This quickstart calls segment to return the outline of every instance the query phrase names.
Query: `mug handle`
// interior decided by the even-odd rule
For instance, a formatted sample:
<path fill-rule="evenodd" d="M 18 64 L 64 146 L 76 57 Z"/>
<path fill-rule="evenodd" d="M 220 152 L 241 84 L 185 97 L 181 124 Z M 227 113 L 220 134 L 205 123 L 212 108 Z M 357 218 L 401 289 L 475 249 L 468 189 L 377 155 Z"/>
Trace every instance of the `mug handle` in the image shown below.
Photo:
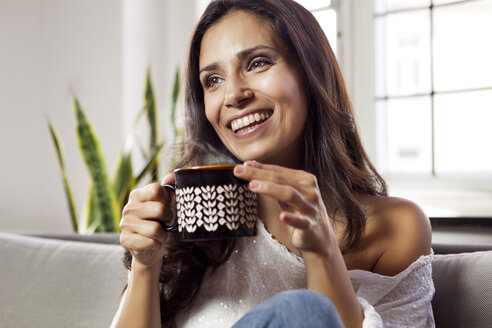
<path fill-rule="evenodd" d="M 173 232 L 178 231 L 178 221 L 176 217 L 174 222 L 171 226 L 165 225 L 167 224 L 162 223 L 162 225 L 165 231 L 168 231 Z M 175 186 L 170 184 L 164 184 L 161 186 L 173 192 L 175 192 Z"/>

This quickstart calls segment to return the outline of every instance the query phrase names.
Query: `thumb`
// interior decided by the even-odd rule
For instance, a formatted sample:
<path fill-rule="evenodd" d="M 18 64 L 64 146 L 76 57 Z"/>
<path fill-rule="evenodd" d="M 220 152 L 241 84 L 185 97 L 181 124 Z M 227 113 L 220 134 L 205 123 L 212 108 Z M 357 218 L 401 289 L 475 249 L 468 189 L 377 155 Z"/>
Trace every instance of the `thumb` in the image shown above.
<path fill-rule="evenodd" d="M 175 176 L 173 172 L 171 172 L 166 175 L 166 177 L 162 180 L 161 185 L 163 185 L 167 184 L 174 185 L 175 183 Z"/>

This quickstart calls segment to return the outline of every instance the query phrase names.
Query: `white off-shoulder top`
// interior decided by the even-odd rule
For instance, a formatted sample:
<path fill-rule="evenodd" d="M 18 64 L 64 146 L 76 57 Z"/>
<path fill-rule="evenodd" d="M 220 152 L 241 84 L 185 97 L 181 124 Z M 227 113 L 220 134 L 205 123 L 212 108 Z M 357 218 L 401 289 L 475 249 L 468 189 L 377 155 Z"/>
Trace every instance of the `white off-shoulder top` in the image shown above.
<path fill-rule="evenodd" d="M 257 236 L 237 239 L 236 247 L 228 261 L 217 269 L 213 274 L 207 273 L 193 307 L 177 315 L 177 326 L 185 328 L 230 327 L 255 306 L 286 290 L 306 288 L 307 284 L 303 259 L 291 253 L 268 233 L 263 224 L 259 222 Z M 402 272 L 394 276 L 385 276 L 362 270 L 350 270 L 349 275 L 365 316 L 363 328 L 396 327 L 435 327 L 431 303 L 434 292 L 431 263 L 432 255 L 422 256 Z"/>

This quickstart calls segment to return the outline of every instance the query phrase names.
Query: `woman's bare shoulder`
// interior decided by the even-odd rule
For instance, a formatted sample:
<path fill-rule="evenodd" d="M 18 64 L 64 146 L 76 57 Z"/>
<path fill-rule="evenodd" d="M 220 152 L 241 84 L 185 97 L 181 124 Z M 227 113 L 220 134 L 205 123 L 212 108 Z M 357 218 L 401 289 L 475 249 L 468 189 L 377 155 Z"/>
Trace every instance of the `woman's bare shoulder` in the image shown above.
<path fill-rule="evenodd" d="M 373 236 L 377 236 L 377 239 L 373 242 L 377 243 L 380 255 L 374 265 L 373 271 L 385 275 L 394 275 L 402 271 L 421 256 L 430 254 L 431 250 L 431 229 L 429 220 L 427 216 L 418 205 L 411 201 L 406 199 L 394 197 L 380 196 L 368 196 L 361 199 L 367 210 L 367 227 Z"/>

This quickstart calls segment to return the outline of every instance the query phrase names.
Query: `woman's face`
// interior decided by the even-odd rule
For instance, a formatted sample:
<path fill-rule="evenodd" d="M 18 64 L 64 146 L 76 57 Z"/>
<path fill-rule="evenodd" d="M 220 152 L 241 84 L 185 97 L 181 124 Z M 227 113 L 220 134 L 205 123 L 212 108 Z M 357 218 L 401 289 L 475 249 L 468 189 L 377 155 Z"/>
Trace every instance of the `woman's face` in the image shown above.
<path fill-rule="evenodd" d="M 303 147 L 302 136 L 307 114 L 307 102 L 302 73 L 289 55 L 285 45 L 269 24 L 254 15 L 238 10 L 225 16 L 207 30 L 202 40 L 199 63 L 200 79 L 204 92 L 204 101 L 207 118 L 226 147 L 240 160 L 257 160 L 262 162 L 294 167 L 299 165 Z"/>

